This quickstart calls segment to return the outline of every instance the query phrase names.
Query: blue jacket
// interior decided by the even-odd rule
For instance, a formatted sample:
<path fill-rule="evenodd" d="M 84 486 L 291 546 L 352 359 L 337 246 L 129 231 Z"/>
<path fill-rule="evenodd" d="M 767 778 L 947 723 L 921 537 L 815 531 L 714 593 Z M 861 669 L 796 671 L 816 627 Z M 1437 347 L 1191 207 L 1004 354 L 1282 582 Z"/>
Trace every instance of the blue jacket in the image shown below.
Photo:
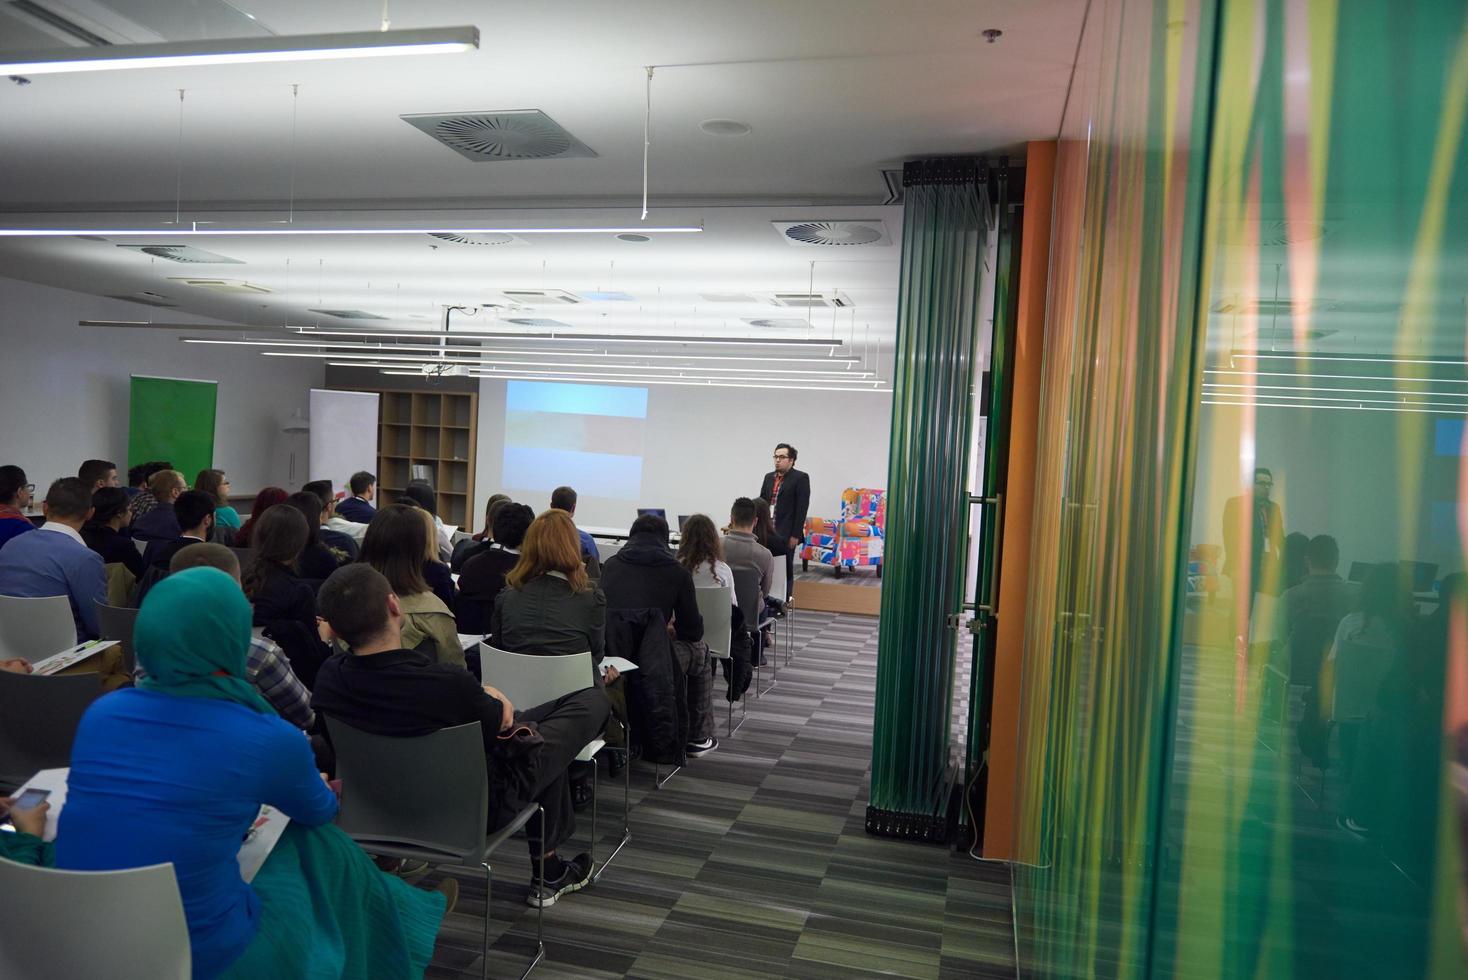
<path fill-rule="evenodd" d="M 36 529 L 29 519 L 22 517 L 8 517 L 0 518 L 0 548 L 14 537 Z"/>
<path fill-rule="evenodd" d="M 41 533 L 23 534 L 9 541 L 0 552 L 0 594 L 28 598 L 66 595 L 70 600 L 77 633 L 77 642 L 98 637 L 100 632 L 95 602 L 107 600 L 107 582 L 105 569 L 101 556 L 64 532 L 43 529 Z M 35 659 L 61 651 L 34 651 Z"/>
<path fill-rule="evenodd" d="M 346 520 L 364 524 L 369 523 L 376 512 L 375 506 L 369 502 L 356 497 L 349 497 L 337 502 L 336 511 L 339 516 Z"/>

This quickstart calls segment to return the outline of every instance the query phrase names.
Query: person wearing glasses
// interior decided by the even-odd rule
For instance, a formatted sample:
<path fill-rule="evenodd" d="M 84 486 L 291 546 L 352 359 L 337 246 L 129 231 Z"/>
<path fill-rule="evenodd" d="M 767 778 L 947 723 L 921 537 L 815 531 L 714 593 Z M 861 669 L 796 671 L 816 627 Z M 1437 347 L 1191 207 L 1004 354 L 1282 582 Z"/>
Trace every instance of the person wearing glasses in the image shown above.
<path fill-rule="evenodd" d="M 798 455 L 797 449 L 787 443 L 780 443 L 775 448 L 773 458 L 775 470 L 765 475 L 759 496 L 769 503 L 773 512 L 776 533 L 770 550 L 776 555 L 783 555 L 786 567 L 786 595 L 780 598 L 788 601 L 793 580 L 793 563 L 795 555 L 803 542 L 810 492 L 808 475 L 794 468 Z"/>
<path fill-rule="evenodd" d="M 24 470 L 14 465 L 0 466 L 0 547 L 17 535 L 36 529 L 23 512 L 30 505 L 35 485 L 28 482 Z"/>
<path fill-rule="evenodd" d="M 1247 588 L 1251 595 L 1256 592 L 1278 593 L 1280 562 L 1284 545 L 1284 527 L 1280 505 L 1270 499 L 1274 483 L 1271 470 L 1261 467 L 1255 469 L 1251 491 L 1229 499 L 1225 503 L 1222 528 L 1225 551 L 1223 574 L 1234 582 L 1235 589 Z M 1247 569 L 1247 586 L 1241 579 Z"/>

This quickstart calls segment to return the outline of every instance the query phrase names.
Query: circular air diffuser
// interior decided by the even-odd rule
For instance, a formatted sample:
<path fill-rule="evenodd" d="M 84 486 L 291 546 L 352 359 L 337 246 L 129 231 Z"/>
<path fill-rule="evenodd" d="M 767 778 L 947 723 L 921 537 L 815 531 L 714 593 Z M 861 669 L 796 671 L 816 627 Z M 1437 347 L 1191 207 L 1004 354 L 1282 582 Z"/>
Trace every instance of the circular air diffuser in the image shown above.
<path fill-rule="evenodd" d="M 560 156 L 573 149 L 573 141 L 564 130 L 532 116 L 496 115 L 492 116 L 465 116 L 442 120 L 435 128 L 435 135 L 443 142 L 458 149 L 483 156 L 507 159 L 539 159 Z"/>
<path fill-rule="evenodd" d="M 882 237 L 881 229 L 855 222 L 808 222 L 793 225 L 785 230 L 786 237 L 801 244 L 814 245 L 844 246 L 869 244 L 879 241 Z"/>
<path fill-rule="evenodd" d="M 503 234 L 464 234 L 440 232 L 430 232 L 429 236 L 439 240 L 459 245 L 474 246 L 496 246 L 513 244 L 516 240 L 513 235 Z"/>

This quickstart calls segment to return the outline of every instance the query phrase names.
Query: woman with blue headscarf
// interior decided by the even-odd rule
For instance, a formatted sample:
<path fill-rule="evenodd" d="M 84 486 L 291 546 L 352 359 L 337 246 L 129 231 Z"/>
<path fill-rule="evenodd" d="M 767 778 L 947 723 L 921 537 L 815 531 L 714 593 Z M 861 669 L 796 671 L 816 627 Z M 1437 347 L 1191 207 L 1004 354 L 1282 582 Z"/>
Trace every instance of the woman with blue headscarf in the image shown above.
<path fill-rule="evenodd" d="M 216 569 L 201 567 L 175 573 L 151 589 L 135 623 L 134 648 L 147 675 L 137 688 L 109 694 L 87 709 L 74 743 L 67 799 L 59 820 L 55 863 L 62 869 L 109 870 L 173 863 L 189 928 L 194 977 L 420 977 L 429 960 L 446 902 L 444 893 L 423 891 L 381 872 L 347 836 L 332 825 L 338 801 L 317 772 L 309 742 L 298 729 L 280 719 L 245 677 L 252 611 L 234 578 Z M 236 855 L 262 803 L 282 811 L 292 821 L 251 884 L 242 880 Z"/>

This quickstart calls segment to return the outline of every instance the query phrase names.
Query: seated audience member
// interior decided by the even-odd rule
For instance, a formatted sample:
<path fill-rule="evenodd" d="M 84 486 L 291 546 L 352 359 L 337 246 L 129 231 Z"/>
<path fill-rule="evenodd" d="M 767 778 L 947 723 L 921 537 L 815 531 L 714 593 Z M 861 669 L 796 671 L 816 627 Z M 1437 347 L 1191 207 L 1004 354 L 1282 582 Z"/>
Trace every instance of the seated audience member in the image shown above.
<path fill-rule="evenodd" d="M 452 534 L 454 529 L 449 528 L 438 518 L 436 507 L 436 495 L 432 486 L 423 480 L 412 480 L 405 489 L 398 502 L 418 506 L 425 510 L 432 516 L 437 532 L 437 545 L 440 556 L 446 563 L 452 557 Z"/>
<path fill-rule="evenodd" d="M 133 498 L 146 490 L 147 479 L 150 474 L 147 469 L 147 464 L 140 464 L 128 468 L 127 486 L 123 488 L 130 502 Z"/>
<path fill-rule="evenodd" d="M 135 511 L 132 526 L 132 533 L 135 539 L 147 541 L 170 541 L 179 537 L 181 530 L 172 506 L 178 497 L 188 489 L 188 485 L 182 474 L 175 470 L 168 469 L 155 472 L 149 481 L 149 492 L 154 500 L 154 505 L 147 512 L 140 515 Z"/>
<path fill-rule="evenodd" d="M 121 487 L 105 487 L 95 491 L 92 497 L 93 515 L 80 531 L 86 545 L 101 556 L 108 581 L 108 605 L 125 606 L 136 582 L 142 578 L 147 566 L 132 540 L 124 531 L 131 519 L 126 492 Z"/>
<path fill-rule="evenodd" d="M 348 487 L 351 495 L 339 503 L 336 509 L 338 515 L 347 521 L 363 524 L 369 523 L 377 511 L 372 502 L 375 495 L 377 481 L 374 474 L 364 471 L 359 471 L 350 477 Z"/>
<path fill-rule="evenodd" d="M 577 532 L 580 550 L 589 574 L 593 578 L 600 578 L 600 564 L 599 553 L 594 538 L 587 532 L 578 528 Z M 550 502 L 550 508 L 563 510 L 574 519 L 578 497 L 574 489 L 568 486 L 561 486 L 553 491 Z"/>
<path fill-rule="evenodd" d="M 308 528 L 301 512 L 291 505 L 269 508 L 253 532 L 254 555 L 242 575 L 243 590 L 253 607 L 254 625 L 263 628 L 285 651 L 297 676 L 309 687 L 313 684 L 316 671 L 330 653 L 317 638 L 315 593 L 312 585 L 296 573 L 296 563 L 307 540 Z"/>
<path fill-rule="evenodd" d="M 108 461 L 96 459 L 87 459 L 81 465 L 78 472 L 78 477 L 94 491 L 107 487 L 115 488 L 119 486 L 119 480 L 115 463 Z"/>
<path fill-rule="evenodd" d="M 343 520 L 337 516 L 337 503 L 331 480 L 319 480 L 306 483 L 302 491 L 312 492 L 320 498 L 322 505 L 319 538 L 338 558 L 340 564 L 356 561 L 359 555 L 360 543 L 366 532 L 366 524 Z"/>
<path fill-rule="evenodd" d="M 289 495 L 284 505 L 299 510 L 307 524 L 307 540 L 296 562 L 296 568 L 302 578 L 318 583 L 323 581 L 343 563 L 339 555 L 320 541 L 321 519 L 323 506 L 319 497 L 315 493 L 304 491 Z"/>
<path fill-rule="evenodd" d="M 506 577 L 520 559 L 520 548 L 535 517 L 529 506 L 506 501 L 494 512 L 493 545 L 471 556 L 463 566 L 458 584 L 459 592 L 455 607 L 460 633 L 487 634 L 495 598 L 504 587 Z"/>
<path fill-rule="evenodd" d="M 415 507 L 403 503 L 381 507 L 373 518 L 362 547 L 360 561 L 370 565 L 387 579 L 398 599 L 403 617 L 402 639 L 405 646 L 415 649 L 426 643 L 426 651 L 434 661 L 465 667 L 465 657 L 453 616 L 448 606 L 432 592 L 423 576 L 423 562 L 431 542 L 427 524 Z"/>
<path fill-rule="evenodd" d="M 556 851 L 573 834 L 575 821 L 567 769 L 583 746 L 603 730 L 610 710 L 602 692 L 589 688 L 519 712 L 502 693 L 455 666 L 437 662 L 413 648 L 403 636 L 404 613 L 386 578 L 360 563 L 338 571 L 323 586 L 320 594 L 324 636 L 333 636 L 351 651 L 333 656 L 320 672 L 312 704 L 320 713 L 366 732 L 391 736 L 420 736 L 445 728 L 478 721 L 482 724 L 491 806 L 490 832 L 502 827 L 524 806 L 538 801 L 545 814 L 531 819 L 526 828 L 533 868 L 529 905 L 545 908 L 589 883 L 593 868 L 586 853 L 564 861 Z M 534 722 L 545 743 L 533 753 L 512 756 L 502 750 L 499 735 L 524 722 Z M 544 878 L 540 877 L 540 856 L 544 856 Z"/>
<path fill-rule="evenodd" d="M 35 530 L 35 526 L 23 512 L 31 504 L 34 487 L 28 483 L 26 474 L 18 465 L 0 466 L 0 547 L 17 535 Z"/>
<path fill-rule="evenodd" d="M 258 492 L 253 502 L 249 517 L 245 519 L 240 529 L 235 536 L 234 547 L 241 548 L 253 548 L 251 541 L 255 525 L 269 509 L 285 502 L 289 495 L 284 489 L 272 486 L 264 488 Z"/>
<path fill-rule="evenodd" d="M 172 506 L 175 518 L 180 526 L 180 535 L 172 540 L 156 540 L 149 543 L 144 554 L 146 565 L 167 567 L 176 553 L 188 545 L 207 541 L 215 520 L 217 505 L 214 497 L 202 491 L 190 490 L 180 494 Z"/>
<path fill-rule="evenodd" d="M 536 518 L 525 534 L 517 563 L 505 578 L 505 585 L 494 601 L 490 630 L 493 646 L 511 652 L 556 655 L 590 651 L 595 665 L 600 664 L 604 651 L 606 599 L 601 590 L 590 582 L 583 561 L 574 523 L 565 511 L 552 508 Z M 608 682 L 617 679 L 612 669 Z"/>
<path fill-rule="evenodd" d="M 62 869 L 97 871 L 172 863 L 188 927 L 194 978 L 421 976 L 432 955 L 437 928 L 458 889 L 441 885 L 441 893 L 422 891 L 382 872 L 350 838 L 332 824 L 339 802 L 317 770 L 307 738 L 276 714 L 246 679 L 251 613 L 235 581 L 215 568 L 189 568 L 159 583 L 138 615 L 134 638 L 138 661 L 146 675 L 137 688 L 94 701 L 81 721 L 73 746 L 66 804 L 60 816 L 55 861 Z M 236 855 L 263 802 L 280 810 L 291 821 L 252 882 L 244 883 Z"/>
<path fill-rule="evenodd" d="M 310 729 L 316 720 L 310 705 L 310 693 L 296 676 L 285 654 L 276 643 L 267 637 L 256 636 L 252 633 L 247 657 L 246 678 L 282 718 L 304 731 Z M 225 572 L 238 584 L 242 578 L 238 558 L 228 547 L 213 543 L 194 543 L 173 554 L 169 569 L 174 574 L 196 567 L 210 567 Z"/>
<path fill-rule="evenodd" d="M 713 736 L 712 683 L 709 652 L 703 640 L 703 622 L 697 607 L 692 576 L 668 549 L 669 530 L 666 521 L 655 515 L 642 515 L 632 524 L 627 544 L 603 565 L 601 583 L 609 610 L 659 609 L 669 622 L 674 638 L 673 646 L 680 670 L 687 676 L 688 728 L 690 740 L 685 753 L 695 759 L 716 749 L 719 741 Z"/>
<path fill-rule="evenodd" d="M 96 602 L 107 602 L 107 579 L 102 556 L 87 547 L 80 531 L 93 513 L 91 488 L 77 477 L 57 479 L 49 488 L 43 507 L 47 522 L 39 529 L 42 533 L 22 535 L 11 540 L 0 551 L 0 594 L 19 597 L 67 596 L 70 600 L 78 642 L 99 637 L 99 626 Z M 45 651 L 42 655 L 60 651 Z"/>
<path fill-rule="evenodd" d="M 34 807 L 22 810 L 14 807 L 15 800 L 10 798 L 0 798 L 0 817 L 9 818 L 15 832 L 0 832 L 0 857 L 22 864 L 45 867 L 55 867 L 55 844 L 42 840 L 51 803 L 45 801 Z"/>
<path fill-rule="evenodd" d="M 506 505 L 512 502 L 507 494 L 494 494 L 489 499 L 486 506 L 484 530 L 456 543 L 450 564 L 452 572 L 461 573 L 464 565 L 470 558 L 489 550 L 494 546 L 495 540 L 493 530 L 496 514 Z"/>
<path fill-rule="evenodd" d="M 152 461 L 130 470 L 130 479 L 135 469 L 142 476 L 141 484 L 136 482 L 132 485 L 140 487 L 140 492 L 133 496 L 129 505 L 134 521 L 156 507 L 158 502 L 150 488 L 151 479 L 158 471 L 173 469 L 171 462 L 163 461 Z"/>
<path fill-rule="evenodd" d="M 419 515 L 425 524 L 426 544 L 423 566 L 423 573 L 425 581 L 436 596 L 452 611 L 455 601 L 455 585 L 450 567 L 440 559 L 436 536 L 437 528 L 431 516 L 428 512 L 418 508 Z"/>
<path fill-rule="evenodd" d="M 756 531 L 758 525 L 760 501 L 745 497 L 736 499 L 731 509 L 729 530 L 723 540 L 723 552 L 730 569 L 743 568 L 757 571 L 760 576 L 760 595 L 762 599 L 769 594 L 772 582 L 774 563 L 773 553 L 758 538 Z"/>
<path fill-rule="evenodd" d="M 772 546 L 777 544 L 777 535 L 769 502 L 760 497 L 755 497 L 753 501 L 756 509 L 756 521 L 751 532 L 757 542 L 763 546 L 773 554 L 775 550 Z"/>
<path fill-rule="evenodd" d="M 733 579 L 730 567 L 725 561 L 722 542 L 713 521 L 705 515 L 697 514 L 691 516 L 683 526 L 677 556 L 679 562 L 692 576 L 695 587 L 716 587 L 733 588 Z"/>
<path fill-rule="evenodd" d="M 229 493 L 231 485 L 224 471 L 217 469 L 206 469 L 200 471 L 196 477 L 193 489 L 207 494 L 216 504 L 215 523 L 238 531 L 243 523 L 238 512 L 229 502 Z"/>

